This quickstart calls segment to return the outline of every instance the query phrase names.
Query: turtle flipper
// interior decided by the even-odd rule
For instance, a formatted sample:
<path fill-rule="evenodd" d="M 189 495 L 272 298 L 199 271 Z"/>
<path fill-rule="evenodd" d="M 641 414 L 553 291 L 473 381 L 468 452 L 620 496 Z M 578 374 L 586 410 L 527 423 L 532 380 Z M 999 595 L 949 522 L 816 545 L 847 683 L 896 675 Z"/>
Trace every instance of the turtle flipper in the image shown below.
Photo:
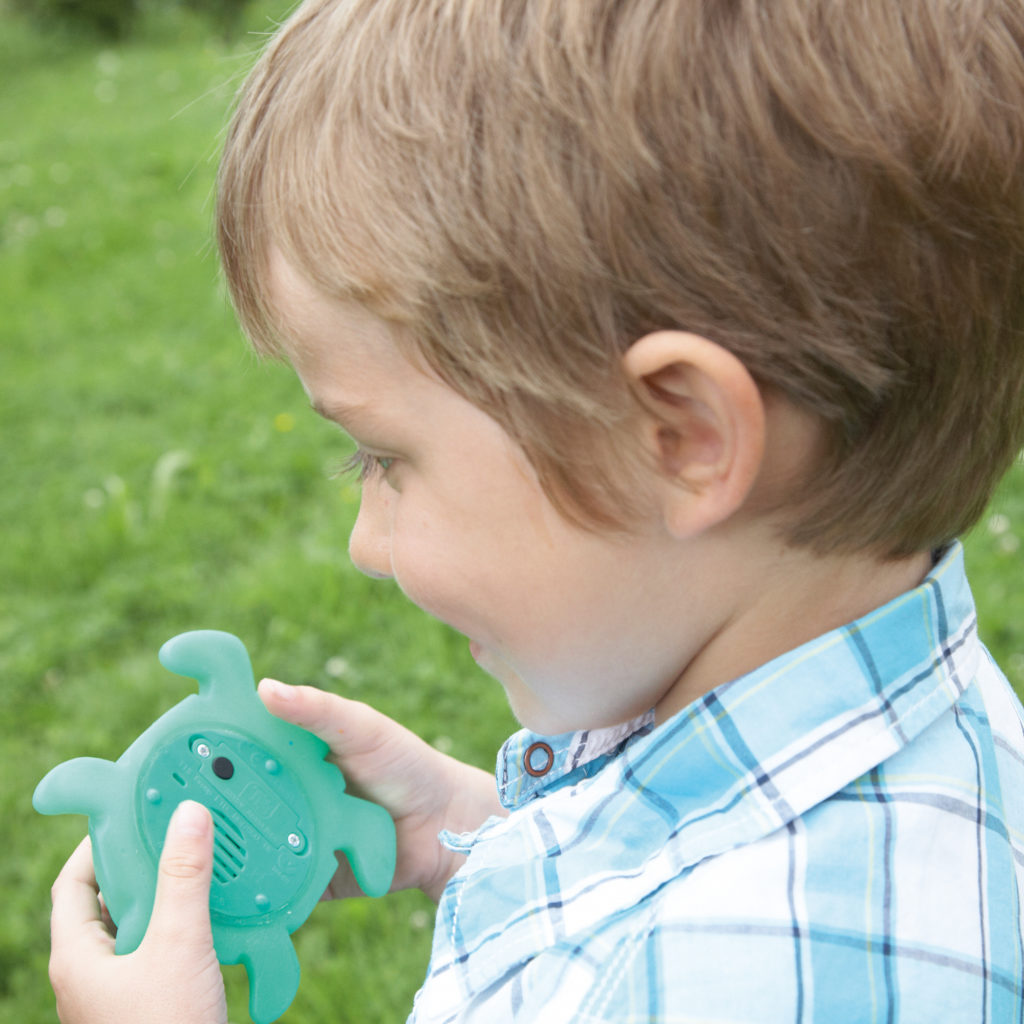
<path fill-rule="evenodd" d="M 180 634 L 164 643 L 158 654 L 159 661 L 170 671 L 198 680 L 201 696 L 211 692 L 220 700 L 252 700 L 255 683 L 250 660 L 244 644 L 235 635 L 215 630 L 198 630 Z"/>
<path fill-rule="evenodd" d="M 341 850 L 348 860 L 358 884 L 366 895 L 375 897 L 387 894 L 393 879 L 396 863 L 396 836 L 394 823 L 390 815 L 380 806 L 355 797 L 346 797 L 343 811 L 338 820 L 340 834 L 336 848 Z"/>
<path fill-rule="evenodd" d="M 268 1024 L 283 1015 L 295 997 L 300 982 L 300 966 L 291 938 L 284 924 L 277 927 L 261 928 L 258 936 L 250 937 L 239 959 L 245 966 L 249 981 L 249 1012 L 254 1024 Z M 240 932 L 247 929 L 233 929 Z"/>
<path fill-rule="evenodd" d="M 120 782 L 121 775 L 116 764 L 107 760 L 89 757 L 80 757 L 58 764 L 39 782 L 33 794 L 32 803 L 37 812 L 50 815 L 70 813 L 95 816 L 107 811 L 110 805 L 110 797 Z"/>
<path fill-rule="evenodd" d="M 133 952 L 137 949 L 145 935 L 152 912 L 153 900 L 149 899 L 145 903 L 135 902 L 130 905 L 125 912 L 121 914 L 117 926 L 115 952 L 120 955 Z"/>

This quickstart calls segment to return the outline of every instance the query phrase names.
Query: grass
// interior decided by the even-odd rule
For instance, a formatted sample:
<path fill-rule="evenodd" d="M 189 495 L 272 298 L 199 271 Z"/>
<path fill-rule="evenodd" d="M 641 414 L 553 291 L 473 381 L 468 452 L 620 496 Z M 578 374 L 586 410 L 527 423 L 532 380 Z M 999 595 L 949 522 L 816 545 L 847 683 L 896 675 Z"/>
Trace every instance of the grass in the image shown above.
<path fill-rule="evenodd" d="M 139 38 L 115 49 L 84 41 L 41 39 L 0 9 L 0 457 L 0 718 L 4 762 L 0 804 L 8 840 L 0 874 L 6 912 L 0 920 L 0 1019 L 34 1024 L 55 1019 L 46 978 L 48 886 L 85 827 L 82 818 L 40 818 L 29 806 L 33 785 L 54 763 L 79 754 L 115 758 L 150 721 L 190 692 L 186 682 L 161 670 L 154 655 L 164 639 L 189 628 L 222 628 L 245 639 L 259 674 L 313 683 L 367 700 L 455 755 L 487 767 L 513 723 L 498 687 L 480 675 L 459 638 L 410 607 L 393 588 L 364 579 L 347 564 L 344 543 L 356 509 L 355 487 L 328 478 L 348 452 L 342 437 L 307 411 L 299 386 L 283 367 L 259 365 L 248 353 L 220 290 L 210 231 L 216 151 L 233 91 L 259 38 L 228 46 L 183 14 L 151 16 Z M 402 1020 L 407 1013 L 428 957 L 432 908 L 424 897 L 411 894 L 321 907 L 296 937 L 305 979 L 285 1022 Z M 968 546 L 984 634 L 1018 687 L 1024 687 L 1024 590 L 1019 584 L 1024 505 L 1024 468 L 1016 466 Z M 232 1020 L 246 1021 L 246 984 L 240 968 L 228 970 Z M 249 16 L 259 30 L 285 8 L 266 1 Z"/>
<path fill-rule="evenodd" d="M 210 236 L 215 158 L 230 99 L 259 39 L 250 36 L 233 48 L 207 36 L 200 22 L 150 27 L 140 40 L 115 49 L 82 42 L 39 39 L 15 21 L 0 23 L 0 302 L 3 338 L 0 347 L 0 523 L 0 716 L 5 760 L 0 798 L 8 844 L 0 873 L 6 911 L 0 923 L 0 1019 L 36 1024 L 55 1020 L 46 974 L 49 883 L 85 828 L 82 818 L 40 818 L 29 806 L 34 783 L 56 762 L 78 754 L 114 758 L 153 719 L 192 690 L 157 664 L 155 653 L 164 639 L 190 628 L 224 628 L 244 638 L 259 674 L 313 683 L 367 700 L 456 755 L 486 766 L 514 724 L 498 687 L 480 675 L 461 640 L 411 607 L 393 588 L 366 580 L 348 566 L 344 545 L 357 503 L 355 486 L 329 479 L 349 450 L 342 436 L 309 412 L 300 387 L 285 367 L 259 365 L 249 353 L 221 291 Z M 433 905 L 416 893 L 379 900 L 324 905 L 295 937 L 305 976 L 285 1022 L 404 1020 L 428 959 Z M 228 970 L 232 1020 L 247 1021 L 244 971 Z"/>

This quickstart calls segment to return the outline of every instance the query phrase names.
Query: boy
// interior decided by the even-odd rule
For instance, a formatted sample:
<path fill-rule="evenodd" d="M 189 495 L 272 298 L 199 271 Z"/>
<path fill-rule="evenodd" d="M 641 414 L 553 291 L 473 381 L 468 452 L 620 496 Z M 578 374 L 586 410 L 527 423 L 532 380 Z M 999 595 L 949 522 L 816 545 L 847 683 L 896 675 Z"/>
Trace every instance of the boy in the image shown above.
<path fill-rule="evenodd" d="M 222 162 L 218 216 L 222 257 L 240 318 L 259 349 L 288 358 L 315 407 L 357 439 L 364 492 L 349 551 L 364 572 L 394 579 L 412 600 L 465 634 L 479 663 L 502 682 L 523 728 L 499 754 L 497 796 L 484 774 L 447 759 L 367 707 L 306 688 L 261 683 L 268 708 L 323 735 L 351 783 L 392 811 L 400 834 L 399 887 L 418 885 L 440 900 L 431 964 L 413 1021 L 1024 1021 L 1024 729 L 1020 704 L 980 643 L 956 537 L 972 525 L 1024 440 L 1024 11 L 1017 0 L 832 3 L 827 0 L 313 0 L 300 8 L 265 53 L 243 93 Z M 204 809 L 186 803 L 171 824 L 150 932 L 136 955 L 115 959 L 100 921 L 87 844 L 74 854 L 54 888 L 52 975 L 63 1020 L 223 1021 L 223 996 L 206 918 L 211 823 Z"/>

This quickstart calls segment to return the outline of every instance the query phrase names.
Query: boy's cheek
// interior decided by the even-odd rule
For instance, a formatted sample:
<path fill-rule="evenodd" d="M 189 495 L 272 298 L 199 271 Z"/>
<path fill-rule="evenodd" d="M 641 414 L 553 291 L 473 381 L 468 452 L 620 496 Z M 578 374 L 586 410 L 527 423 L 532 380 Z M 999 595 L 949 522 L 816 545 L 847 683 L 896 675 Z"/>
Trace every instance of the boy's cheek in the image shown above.
<path fill-rule="evenodd" d="M 399 547 L 392 547 L 392 578 L 407 599 L 427 614 L 473 639 L 472 625 L 465 611 L 466 601 L 459 601 L 444 573 L 444 565 L 434 558 L 426 560 L 412 558 Z"/>

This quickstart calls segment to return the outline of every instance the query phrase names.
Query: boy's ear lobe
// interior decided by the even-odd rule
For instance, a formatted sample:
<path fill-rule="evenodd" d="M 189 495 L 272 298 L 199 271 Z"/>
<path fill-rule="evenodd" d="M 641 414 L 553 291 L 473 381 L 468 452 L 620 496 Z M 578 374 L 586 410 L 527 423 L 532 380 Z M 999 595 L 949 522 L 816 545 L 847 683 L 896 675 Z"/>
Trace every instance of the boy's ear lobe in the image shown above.
<path fill-rule="evenodd" d="M 742 362 L 724 348 L 701 336 L 675 330 L 654 332 L 635 341 L 623 357 L 622 366 L 644 409 L 641 424 L 644 446 L 665 486 L 659 488 L 665 524 L 676 537 L 692 536 L 729 518 L 742 507 L 760 471 L 765 447 L 765 412 L 760 390 Z"/>

